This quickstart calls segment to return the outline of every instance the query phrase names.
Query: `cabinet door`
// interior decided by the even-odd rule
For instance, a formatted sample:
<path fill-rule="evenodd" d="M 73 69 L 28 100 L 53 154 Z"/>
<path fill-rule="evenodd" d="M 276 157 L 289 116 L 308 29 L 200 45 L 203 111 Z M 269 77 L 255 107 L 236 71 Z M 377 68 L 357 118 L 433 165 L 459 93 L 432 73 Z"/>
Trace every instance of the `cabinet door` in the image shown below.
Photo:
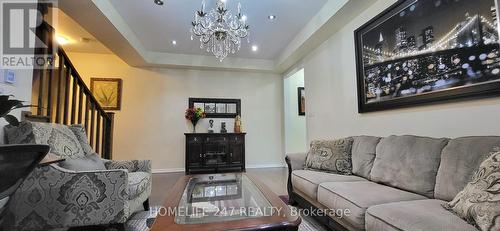
<path fill-rule="evenodd" d="M 192 137 L 188 139 L 187 152 L 187 160 L 189 167 L 201 167 L 202 165 L 203 143 L 200 137 Z"/>
<path fill-rule="evenodd" d="M 228 165 L 228 138 L 225 136 L 211 136 L 205 138 L 204 151 L 204 165 L 210 167 L 216 167 L 220 165 Z"/>
<path fill-rule="evenodd" d="M 244 158 L 245 152 L 244 141 L 242 137 L 236 136 L 231 138 L 230 145 L 230 153 L 231 165 L 243 165 Z"/>

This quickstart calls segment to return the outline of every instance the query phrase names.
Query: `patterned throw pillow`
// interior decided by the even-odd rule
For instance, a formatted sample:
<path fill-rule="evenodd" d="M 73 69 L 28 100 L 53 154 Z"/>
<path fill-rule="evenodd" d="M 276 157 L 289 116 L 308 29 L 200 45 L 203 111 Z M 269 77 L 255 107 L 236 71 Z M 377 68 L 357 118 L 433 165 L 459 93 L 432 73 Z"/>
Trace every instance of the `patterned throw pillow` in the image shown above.
<path fill-rule="evenodd" d="M 352 175 L 352 165 L 351 152 L 353 140 L 352 138 L 344 138 L 346 139 L 333 140 L 311 141 L 310 149 L 307 155 L 305 166 L 306 169 L 319 170 L 346 175 Z"/>
<path fill-rule="evenodd" d="M 479 169 L 475 174 L 471 182 L 450 202 L 443 205 L 446 209 L 451 210 L 463 219 L 472 224 L 474 224 L 483 231 L 496 231 L 500 230 L 500 152 L 495 152 L 481 164 Z"/>

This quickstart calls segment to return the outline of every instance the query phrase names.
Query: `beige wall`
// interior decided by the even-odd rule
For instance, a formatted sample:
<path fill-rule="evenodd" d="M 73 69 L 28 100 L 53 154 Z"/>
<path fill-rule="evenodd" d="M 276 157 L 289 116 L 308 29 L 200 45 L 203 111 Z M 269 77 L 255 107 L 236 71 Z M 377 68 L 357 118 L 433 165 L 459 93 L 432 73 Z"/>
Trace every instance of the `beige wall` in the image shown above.
<path fill-rule="evenodd" d="M 184 156 L 185 146 L 183 133 L 191 131 L 191 126 L 184 118 L 184 111 L 187 107 L 189 97 L 207 97 L 242 98 L 242 115 L 244 130 L 247 134 L 246 157 L 247 167 L 266 166 L 281 166 L 283 162 L 283 124 L 282 120 L 283 90 L 282 79 L 279 75 L 260 73 L 195 70 L 183 69 L 148 68 L 149 69 L 130 67 L 115 55 L 75 53 L 69 53 L 70 58 L 87 83 L 91 77 L 118 77 L 123 79 L 123 97 L 122 110 L 116 113 L 116 118 L 114 148 L 114 158 L 119 159 L 153 159 L 153 168 L 157 170 L 181 170 L 184 166 Z M 197 126 L 197 131 L 202 132 L 207 130 L 208 123 L 207 119 Z M 233 124 L 232 120 L 227 120 L 229 126 Z M 232 125 L 227 127 L 232 130 Z"/>
<path fill-rule="evenodd" d="M 475 135 L 500 135 L 500 98 L 451 103 L 364 114 L 358 114 L 357 105 L 356 74 L 353 31 L 391 5 L 395 0 L 379 0 L 314 51 L 302 62 L 305 70 L 305 83 L 307 99 L 307 130 L 309 139 L 340 137 L 363 134 L 385 136 L 393 134 L 412 134 L 439 137 L 453 137 Z"/>
<path fill-rule="evenodd" d="M 285 139 L 285 149 L 286 153 L 298 153 L 307 151 L 308 145 L 307 146 L 306 127 L 306 120 L 305 116 L 298 116 L 298 87 L 304 87 L 304 70 L 300 68 L 300 70 L 291 75 L 284 78 L 284 107 Z M 307 107 L 307 101 L 306 104 Z"/>

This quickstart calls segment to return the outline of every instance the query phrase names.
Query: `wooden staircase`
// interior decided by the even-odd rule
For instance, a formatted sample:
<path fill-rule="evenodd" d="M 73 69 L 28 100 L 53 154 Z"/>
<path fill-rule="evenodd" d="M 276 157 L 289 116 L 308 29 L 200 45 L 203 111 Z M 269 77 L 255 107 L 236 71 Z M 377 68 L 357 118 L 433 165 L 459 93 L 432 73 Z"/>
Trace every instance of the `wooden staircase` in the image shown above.
<path fill-rule="evenodd" d="M 112 159 L 113 133 L 114 113 L 104 111 L 85 83 L 73 64 L 63 49 L 55 43 L 55 31 L 49 24 L 44 21 L 37 29 L 37 37 L 46 44 L 49 45 L 45 48 L 38 48 L 35 53 L 54 57 L 54 62 L 52 67 L 48 66 L 42 69 L 34 69 L 33 74 L 32 101 L 37 107 L 31 111 L 31 115 L 26 115 L 31 120 L 42 120 L 48 122 L 68 125 L 73 124 L 81 124 L 85 126 L 88 136 L 89 141 L 95 152 L 100 154 L 104 159 Z"/>

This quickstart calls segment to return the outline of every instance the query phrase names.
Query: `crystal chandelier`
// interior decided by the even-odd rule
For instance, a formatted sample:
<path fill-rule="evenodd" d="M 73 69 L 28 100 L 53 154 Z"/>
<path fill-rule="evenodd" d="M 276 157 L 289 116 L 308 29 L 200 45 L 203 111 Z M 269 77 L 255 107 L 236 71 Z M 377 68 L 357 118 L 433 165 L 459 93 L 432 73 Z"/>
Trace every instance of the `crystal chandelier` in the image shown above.
<path fill-rule="evenodd" d="M 194 36 L 199 37 L 200 43 L 201 43 L 200 48 L 212 53 L 222 62 L 224 58 L 226 58 L 229 53 L 234 53 L 241 48 L 241 38 L 247 38 L 249 34 L 249 27 L 246 23 L 246 17 L 241 14 L 241 4 L 238 2 L 238 11 L 236 15 L 232 15 L 227 8 L 224 0 L 217 0 L 216 8 L 211 10 L 208 12 L 205 11 L 205 1 L 203 0 L 202 3 L 202 7 L 200 11 L 195 12 L 195 18 L 192 23 L 191 36 L 192 41 Z"/>

